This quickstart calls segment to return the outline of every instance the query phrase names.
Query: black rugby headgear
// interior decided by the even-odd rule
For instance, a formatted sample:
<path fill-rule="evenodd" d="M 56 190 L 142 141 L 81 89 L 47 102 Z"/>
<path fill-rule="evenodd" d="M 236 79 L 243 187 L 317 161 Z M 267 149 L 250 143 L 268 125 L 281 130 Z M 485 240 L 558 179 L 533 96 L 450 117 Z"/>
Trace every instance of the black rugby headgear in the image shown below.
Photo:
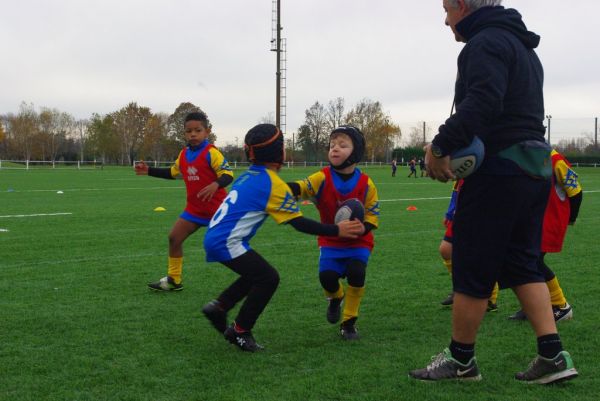
<path fill-rule="evenodd" d="M 255 163 L 276 163 L 283 164 L 284 152 L 284 140 L 283 135 L 279 129 L 274 124 L 259 124 L 249 130 L 244 139 L 245 144 L 244 149 L 248 160 Z"/>
<path fill-rule="evenodd" d="M 332 168 L 337 169 L 343 169 L 355 163 L 359 163 L 362 159 L 365 151 L 366 143 L 363 133 L 356 127 L 351 125 L 343 125 L 336 128 L 331 132 L 330 137 L 337 133 L 342 133 L 348 135 L 352 141 L 353 145 L 353 151 L 349 157 L 339 166 L 331 166 Z"/>

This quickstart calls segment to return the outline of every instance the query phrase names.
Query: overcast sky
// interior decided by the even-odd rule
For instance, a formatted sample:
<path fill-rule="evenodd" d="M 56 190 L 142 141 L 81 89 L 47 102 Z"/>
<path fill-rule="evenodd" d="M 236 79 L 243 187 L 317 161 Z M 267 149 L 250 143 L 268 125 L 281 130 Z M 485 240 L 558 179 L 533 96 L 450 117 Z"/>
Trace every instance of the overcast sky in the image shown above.
<path fill-rule="evenodd" d="M 181 102 L 189 101 L 203 108 L 208 114 L 219 137 L 218 144 L 240 140 L 251 126 L 275 111 L 275 53 L 270 51 L 272 0 L 3 0 L 0 12 L 0 35 L 2 46 L 0 66 L 0 114 L 16 113 L 22 101 L 41 107 L 56 108 L 80 118 L 89 118 L 92 113 L 106 114 L 117 110 L 134 101 L 157 112 L 172 113 Z M 395 122 L 405 129 L 423 120 L 437 127 L 450 113 L 457 56 L 461 48 L 445 25 L 442 0 L 281 0 L 283 34 L 287 41 L 287 133 L 295 132 L 304 120 L 304 111 L 317 100 L 325 104 L 336 97 L 344 97 L 347 111 L 363 98 L 379 101 Z M 537 52 L 544 63 L 546 111 L 554 116 L 553 123 L 583 121 L 588 131 L 593 131 L 593 118 L 600 115 L 600 0 L 505 0 L 504 5 L 520 11 L 528 28 L 543 37 Z"/>

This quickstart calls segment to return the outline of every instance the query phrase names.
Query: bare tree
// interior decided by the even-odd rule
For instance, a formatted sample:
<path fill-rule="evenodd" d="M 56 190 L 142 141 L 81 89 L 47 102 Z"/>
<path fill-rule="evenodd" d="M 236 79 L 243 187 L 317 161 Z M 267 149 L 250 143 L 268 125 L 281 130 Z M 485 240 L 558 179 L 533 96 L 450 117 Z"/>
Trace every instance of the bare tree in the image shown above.
<path fill-rule="evenodd" d="M 305 111 L 305 126 L 307 127 L 310 134 L 311 140 L 314 146 L 314 151 L 315 161 L 319 156 L 320 150 L 325 148 L 326 143 L 325 139 L 328 131 L 328 125 L 327 118 L 324 106 L 317 101 L 310 108 Z"/>
<path fill-rule="evenodd" d="M 331 131 L 335 128 L 343 124 L 344 119 L 345 103 L 344 99 L 342 97 L 338 97 L 335 99 L 329 101 L 326 110 L 326 115 L 328 126 L 328 131 Z"/>

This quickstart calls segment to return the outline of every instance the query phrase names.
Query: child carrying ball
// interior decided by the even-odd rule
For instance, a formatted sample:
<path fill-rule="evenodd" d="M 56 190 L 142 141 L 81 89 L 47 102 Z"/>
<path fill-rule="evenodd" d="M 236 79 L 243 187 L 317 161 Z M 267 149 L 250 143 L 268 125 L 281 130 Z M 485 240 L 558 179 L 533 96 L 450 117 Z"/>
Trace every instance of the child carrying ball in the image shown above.
<path fill-rule="evenodd" d="M 372 230 L 378 227 L 379 207 L 377 190 L 371 179 L 356 167 L 364 155 L 366 143 L 362 133 L 356 126 L 344 125 L 333 130 L 330 135 L 328 158 L 330 165 L 302 180 L 288 184 L 295 196 L 313 200 L 320 214 L 321 222 L 325 224 L 333 223 L 337 209 L 344 200 L 355 198 L 362 202 L 365 207 L 364 230 L 358 238 L 351 239 L 335 238 L 320 236 L 317 241 L 320 248 L 319 279 L 329 303 L 327 308 L 326 317 L 330 323 L 335 324 L 342 318 L 340 333 L 345 340 L 354 340 L 359 338 L 355 323 L 358 317 L 359 308 L 365 289 L 366 268 L 374 243 Z M 341 278 L 346 278 L 348 284 L 345 290 L 340 284 Z M 344 300 L 343 314 L 340 308 Z"/>
<path fill-rule="evenodd" d="M 357 220 L 351 221 L 347 220 L 336 224 L 323 224 L 303 217 L 289 188 L 278 175 L 284 160 L 284 142 L 283 135 L 277 127 L 271 124 L 260 124 L 249 130 L 245 138 L 245 149 L 247 157 L 251 163 L 250 168 L 234 182 L 230 192 L 211 220 L 204 240 L 207 262 L 218 261 L 240 276 L 214 300 L 203 307 L 202 312 L 215 328 L 230 342 L 244 351 L 254 352 L 262 348 L 254 339 L 252 332 L 256 322 L 276 290 L 279 282 L 279 275 L 273 266 L 251 247 L 249 242 L 269 215 L 279 224 L 286 223 L 301 232 L 323 236 L 323 238 L 357 238 L 364 230 L 363 224 Z M 227 312 L 244 299 L 234 322 L 228 326 Z"/>

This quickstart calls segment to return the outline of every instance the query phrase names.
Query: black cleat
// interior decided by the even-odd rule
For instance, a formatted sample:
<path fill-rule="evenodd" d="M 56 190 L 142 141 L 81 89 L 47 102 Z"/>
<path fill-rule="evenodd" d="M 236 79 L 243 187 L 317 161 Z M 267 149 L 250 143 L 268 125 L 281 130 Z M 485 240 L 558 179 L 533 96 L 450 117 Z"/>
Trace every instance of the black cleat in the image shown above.
<path fill-rule="evenodd" d="M 452 293 L 450 293 L 445 299 L 440 302 L 442 306 L 449 306 L 453 304 L 453 300 L 454 294 Z"/>
<path fill-rule="evenodd" d="M 226 340 L 235 345 L 239 348 L 244 351 L 251 352 L 255 352 L 264 349 L 261 345 L 257 344 L 251 332 L 252 331 L 245 331 L 240 333 L 236 331 L 232 323 L 223 333 Z"/>
<path fill-rule="evenodd" d="M 448 348 L 441 353 L 431 358 L 432 362 L 424 368 L 413 370 L 409 372 L 409 377 L 423 381 L 458 380 L 467 380 L 478 381 L 482 379 L 474 356 L 466 365 L 462 364 L 453 358 Z"/>
<path fill-rule="evenodd" d="M 169 276 L 165 276 L 158 281 L 152 283 L 148 283 L 148 288 L 155 291 L 179 291 L 183 290 L 183 284 L 176 284 L 174 280 Z"/>
<path fill-rule="evenodd" d="M 328 305 L 326 315 L 327 321 L 332 324 L 336 323 L 340 320 L 341 314 L 341 305 L 343 298 L 328 298 Z"/>
<path fill-rule="evenodd" d="M 355 323 L 357 318 L 353 317 L 343 322 L 340 326 L 340 333 L 343 339 L 348 340 L 356 340 L 360 338 L 356 328 Z"/>
<path fill-rule="evenodd" d="M 213 326 L 219 333 L 223 334 L 227 328 L 227 315 L 226 311 L 222 308 L 217 300 L 214 300 L 203 306 L 202 311 L 206 318 L 210 321 Z"/>

